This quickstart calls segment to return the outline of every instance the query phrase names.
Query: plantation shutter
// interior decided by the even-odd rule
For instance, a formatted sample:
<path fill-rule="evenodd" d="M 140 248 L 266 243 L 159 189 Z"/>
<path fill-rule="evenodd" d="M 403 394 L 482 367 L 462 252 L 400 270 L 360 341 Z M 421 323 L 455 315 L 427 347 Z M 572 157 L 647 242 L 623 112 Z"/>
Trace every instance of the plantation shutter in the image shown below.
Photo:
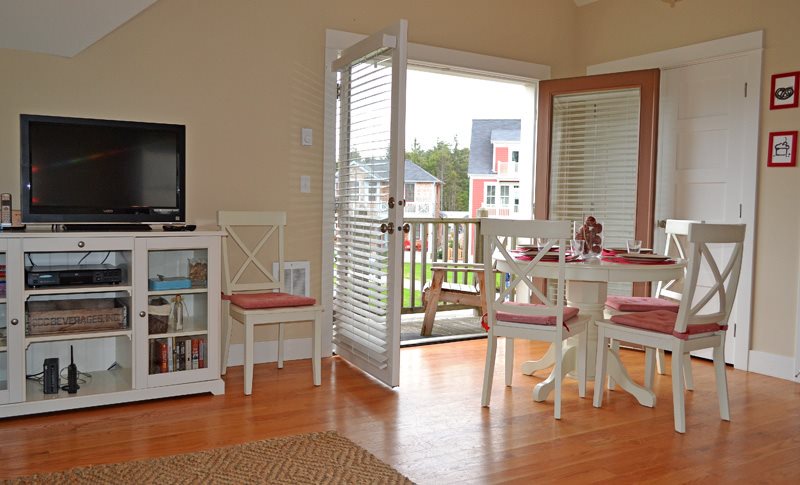
<path fill-rule="evenodd" d="M 639 137 L 640 92 L 638 88 L 613 91 L 560 95 L 553 98 L 550 188 L 550 219 L 575 221 L 579 224 L 590 214 L 603 224 L 604 247 L 624 247 L 626 239 L 634 239 L 636 226 L 637 176 Z M 609 285 L 609 294 L 630 294 L 631 283 L 618 283 Z"/>
<path fill-rule="evenodd" d="M 337 133 L 337 160 L 335 189 L 333 341 L 336 353 L 388 385 L 396 387 L 399 383 L 400 317 L 402 273 L 399 269 L 402 247 L 402 205 L 388 200 L 400 201 L 403 197 L 405 92 L 406 42 L 406 21 L 401 21 L 394 27 L 372 36 L 344 51 L 333 67 L 340 75 Z"/>

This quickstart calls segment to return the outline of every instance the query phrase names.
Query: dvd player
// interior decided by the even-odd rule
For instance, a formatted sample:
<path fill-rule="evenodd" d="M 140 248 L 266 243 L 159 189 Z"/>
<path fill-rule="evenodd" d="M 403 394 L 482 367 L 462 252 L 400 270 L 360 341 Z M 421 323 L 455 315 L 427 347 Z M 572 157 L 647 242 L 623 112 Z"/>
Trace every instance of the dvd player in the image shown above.
<path fill-rule="evenodd" d="M 98 265 L 41 266 L 26 267 L 26 283 L 28 287 L 55 286 L 80 285 L 115 285 L 123 282 L 123 268 L 107 264 Z"/>

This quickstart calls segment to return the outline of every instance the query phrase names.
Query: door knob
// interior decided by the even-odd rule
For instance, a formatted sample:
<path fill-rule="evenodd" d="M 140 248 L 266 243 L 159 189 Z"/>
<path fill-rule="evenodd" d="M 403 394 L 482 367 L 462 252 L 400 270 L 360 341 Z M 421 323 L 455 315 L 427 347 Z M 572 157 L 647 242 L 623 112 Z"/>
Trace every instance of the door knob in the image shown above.
<path fill-rule="evenodd" d="M 390 222 L 388 223 L 382 223 L 380 227 L 380 231 L 383 233 L 387 233 L 391 234 L 394 233 L 394 223 Z"/>
<path fill-rule="evenodd" d="M 662 228 L 666 228 L 666 220 L 661 219 L 663 220 L 657 220 L 657 227 Z"/>
<path fill-rule="evenodd" d="M 411 227 L 409 223 L 405 223 L 402 227 L 403 232 L 407 234 L 410 232 Z"/>
<path fill-rule="evenodd" d="M 14 318 L 10 320 L 10 323 L 13 325 L 18 325 L 19 321 L 18 319 Z"/>
<path fill-rule="evenodd" d="M 139 314 L 140 317 L 144 317 L 146 316 L 146 312 L 144 311 L 140 311 Z"/>

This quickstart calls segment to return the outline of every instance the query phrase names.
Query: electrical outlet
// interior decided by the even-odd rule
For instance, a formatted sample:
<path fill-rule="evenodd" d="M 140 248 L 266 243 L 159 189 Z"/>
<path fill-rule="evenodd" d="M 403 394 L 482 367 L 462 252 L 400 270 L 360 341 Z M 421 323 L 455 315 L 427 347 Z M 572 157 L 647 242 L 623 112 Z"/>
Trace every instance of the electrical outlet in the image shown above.
<path fill-rule="evenodd" d="M 313 132 L 311 128 L 302 128 L 301 131 L 301 141 L 303 146 L 311 146 L 313 142 Z"/>

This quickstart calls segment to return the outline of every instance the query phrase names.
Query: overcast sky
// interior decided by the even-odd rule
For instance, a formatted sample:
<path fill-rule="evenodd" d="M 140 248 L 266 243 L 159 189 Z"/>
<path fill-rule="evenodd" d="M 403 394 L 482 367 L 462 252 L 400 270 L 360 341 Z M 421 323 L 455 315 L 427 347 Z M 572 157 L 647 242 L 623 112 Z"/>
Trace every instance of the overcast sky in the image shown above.
<path fill-rule="evenodd" d="M 433 147 L 439 139 L 452 144 L 454 137 L 458 138 L 459 147 L 469 147 L 472 119 L 508 118 L 513 119 L 521 118 L 526 103 L 519 101 L 527 99 L 525 89 L 521 84 L 495 81 L 409 69 L 407 76 L 406 150 L 410 152 L 415 138 L 424 149 Z"/>

